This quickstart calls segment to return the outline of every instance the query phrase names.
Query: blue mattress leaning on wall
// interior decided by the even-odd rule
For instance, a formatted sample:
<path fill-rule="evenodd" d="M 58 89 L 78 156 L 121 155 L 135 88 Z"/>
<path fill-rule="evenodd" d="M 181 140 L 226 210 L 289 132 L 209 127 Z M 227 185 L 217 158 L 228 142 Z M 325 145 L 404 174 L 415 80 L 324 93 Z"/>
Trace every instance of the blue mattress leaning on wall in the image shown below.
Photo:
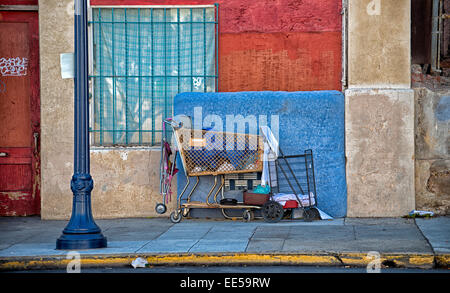
<path fill-rule="evenodd" d="M 303 154 L 306 149 L 313 149 L 318 208 L 333 217 L 345 217 L 347 208 L 347 194 L 345 174 L 345 136 L 344 113 L 345 106 L 344 95 L 337 91 L 281 92 L 262 92 L 202 93 L 182 93 L 175 96 L 174 101 L 174 116 L 185 115 L 192 117 L 194 126 L 199 124 L 204 128 L 215 127 L 214 131 L 226 131 L 227 120 L 236 116 L 257 118 L 257 127 L 251 127 L 246 123 L 245 133 L 257 134 L 260 125 L 268 125 L 274 133 L 278 133 L 279 144 L 285 155 Z M 203 176 L 196 190 L 192 196 L 192 200 L 204 201 L 207 193 L 213 182 L 213 176 Z M 178 194 L 186 182 L 180 158 L 176 163 L 181 170 L 177 175 Z M 215 213 L 220 218 L 222 213 L 213 210 L 204 210 L 198 215 L 211 216 Z M 210 121 L 217 121 L 218 118 L 223 125 L 211 125 Z M 233 151 L 228 155 L 233 165 Z M 192 217 L 197 215 L 191 211 Z M 216 152 L 209 155 L 217 155 Z"/>

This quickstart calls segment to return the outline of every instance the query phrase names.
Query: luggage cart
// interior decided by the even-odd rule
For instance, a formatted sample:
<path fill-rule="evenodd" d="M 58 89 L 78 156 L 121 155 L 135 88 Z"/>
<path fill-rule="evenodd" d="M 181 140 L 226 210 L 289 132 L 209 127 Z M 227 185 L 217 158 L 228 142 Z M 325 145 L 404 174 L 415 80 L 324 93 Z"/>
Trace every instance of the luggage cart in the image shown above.
<path fill-rule="evenodd" d="M 280 194 L 280 186 L 287 187 L 292 192 L 293 198 L 291 199 L 288 197 L 283 206 L 274 199 L 274 195 L 263 205 L 261 210 L 263 217 L 266 222 L 277 222 L 281 220 L 287 210 L 293 211 L 293 209 L 299 208 L 303 209 L 304 221 L 311 221 L 315 219 L 320 219 L 320 214 L 316 207 L 317 203 L 313 156 L 312 150 L 307 150 L 301 155 L 284 155 L 280 147 L 279 150 L 280 153 L 275 161 L 275 167 L 276 173 L 278 194 Z M 285 182 L 283 186 L 282 180 L 280 180 L 280 172 L 277 171 L 280 170 Z M 296 164 L 296 169 L 291 165 Z"/>
<path fill-rule="evenodd" d="M 220 132 L 205 130 L 196 130 L 185 127 L 181 124 L 171 123 L 178 153 L 180 157 L 186 177 L 186 183 L 182 191 L 177 198 L 177 209 L 171 213 L 170 219 L 173 223 L 177 223 L 181 221 L 182 217 L 186 217 L 192 208 L 210 208 L 221 209 L 224 217 L 229 218 L 224 211 L 226 209 L 244 209 L 243 218 L 248 221 L 252 219 L 252 209 L 261 209 L 261 206 L 251 205 L 247 205 L 223 198 L 219 201 L 218 196 L 224 185 L 224 174 L 239 173 L 262 172 L 263 139 L 260 135 Z M 205 202 L 191 201 L 191 197 L 199 183 L 201 176 L 214 176 L 214 183 L 207 194 Z M 180 203 L 189 186 L 191 177 L 196 177 L 196 182 L 189 192 L 185 203 Z M 220 178 L 220 184 L 216 191 L 219 176 Z"/>

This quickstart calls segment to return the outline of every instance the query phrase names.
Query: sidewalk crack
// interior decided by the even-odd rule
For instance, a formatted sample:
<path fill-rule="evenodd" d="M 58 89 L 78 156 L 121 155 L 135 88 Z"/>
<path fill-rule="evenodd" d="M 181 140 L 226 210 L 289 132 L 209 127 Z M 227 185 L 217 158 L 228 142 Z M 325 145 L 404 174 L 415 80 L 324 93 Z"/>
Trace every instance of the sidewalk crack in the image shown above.
<path fill-rule="evenodd" d="M 139 253 L 139 249 L 140 250 L 151 242 L 154 241 L 152 240 L 154 239 L 150 240 L 136 250 L 135 251 L 134 253 Z"/>
<path fill-rule="evenodd" d="M 423 238 L 424 238 L 431 249 L 432 252 L 435 257 L 436 257 L 436 253 L 433 247 L 433 246 L 430 241 L 425 235 L 418 225 L 417 226 L 416 219 L 414 219 L 414 223 L 416 227 L 419 231 Z"/>
<path fill-rule="evenodd" d="M 253 230 L 252 235 L 248 238 L 246 248 L 245 246 L 244 252 L 247 252 L 247 250 L 251 240 L 253 237 L 257 229 L 257 228 L 256 226 Z"/>
<path fill-rule="evenodd" d="M 206 233 L 203 234 L 202 237 L 200 237 L 187 251 L 189 254 L 193 248 L 203 239 L 204 239 L 204 238 L 214 227 L 215 226 L 211 226 Z"/>
<path fill-rule="evenodd" d="M 414 219 L 414 223 L 416 227 L 419 231 L 423 238 L 424 238 L 431 249 L 433 256 L 433 268 L 437 268 L 439 267 L 437 259 L 437 255 L 432 244 L 431 243 L 429 239 L 428 239 L 420 228 L 419 225 L 418 226 L 415 218 Z"/>

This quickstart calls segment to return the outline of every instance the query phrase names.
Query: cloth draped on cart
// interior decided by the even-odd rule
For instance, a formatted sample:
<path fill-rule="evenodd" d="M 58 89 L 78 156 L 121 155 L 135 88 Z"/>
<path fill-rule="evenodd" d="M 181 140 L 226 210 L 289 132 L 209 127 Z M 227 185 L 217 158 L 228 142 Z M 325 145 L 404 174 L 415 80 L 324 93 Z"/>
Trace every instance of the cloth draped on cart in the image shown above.
<path fill-rule="evenodd" d="M 271 130 L 268 126 L 260 126 L 261 133 L 265 138 L 264 142 L 263 165 L 263 169 L 261 177 L 261 185 L 264 186 L 270 184 L 269 165 L 269 161 L 275 160 L 278 156 L 278 147 L 279 145 L 277 140 Z"/>
<path fill-rule="evenodd" d="M 283 206 L 285 205 L 286 201 L 291 200 L 297 201 L 298 203 L 297 196 L 301 202 L 301 206 L 306 207 L 311 206 L 315 204 L 314 194 L 311 192 L 309 198 L 308 194 L 299 194 L 296 196 L 295 194 L 279 193 L 273 195 L 272 198 L 275 201 L 279 203 Z M 310 200 L 311 197 L 311 202 Z"/>

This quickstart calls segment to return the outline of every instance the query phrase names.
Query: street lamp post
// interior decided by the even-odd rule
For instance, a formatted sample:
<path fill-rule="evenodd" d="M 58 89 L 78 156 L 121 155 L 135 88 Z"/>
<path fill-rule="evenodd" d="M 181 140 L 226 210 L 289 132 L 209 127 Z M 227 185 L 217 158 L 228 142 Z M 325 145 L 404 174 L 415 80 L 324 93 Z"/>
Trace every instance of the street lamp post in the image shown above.
<path fill-rule="evenodd" d="M 88 81 L 88 53 L 87 30 L 87 0 L 75 0 L 75 66 L 74 89 L 74 97 L 75 101 L 74 112 L 74 173 L 71 180 L 71 189 L 73 193 L 73 199 L 72 214 L 69 222 L 56 242 L 56 249 L 79 249 L 102 248 L 107 246 L 107 240 L 101 232 L 101 230 L 94 221 L 92 214 L 91 203 L 91 192 L 93 188 L 93 180 L 90 174 L 89 120 Z"/>

